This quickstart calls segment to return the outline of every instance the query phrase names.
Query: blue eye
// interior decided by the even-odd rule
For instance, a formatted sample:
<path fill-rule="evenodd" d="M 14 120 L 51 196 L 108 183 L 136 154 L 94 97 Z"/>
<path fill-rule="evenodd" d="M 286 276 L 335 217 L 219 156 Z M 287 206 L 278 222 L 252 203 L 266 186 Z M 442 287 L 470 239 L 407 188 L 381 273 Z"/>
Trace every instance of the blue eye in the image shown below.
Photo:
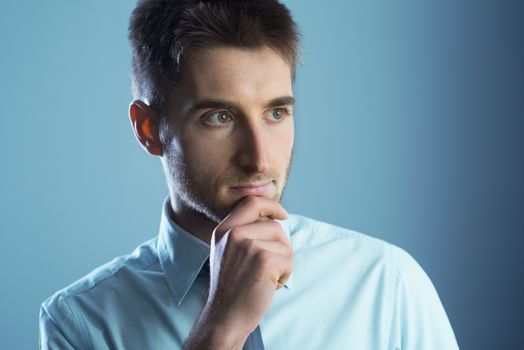
<path fill-rule="evenodd" d="M 218 126 L 227 124 L 231 119 L 231 118 L 227 113 L 223 111 L 218 111 L 220 112 L 214 112 L 209 115 L 205 118 L 205 121 L 209 124 L 214 125 L 218 125 Z"/>

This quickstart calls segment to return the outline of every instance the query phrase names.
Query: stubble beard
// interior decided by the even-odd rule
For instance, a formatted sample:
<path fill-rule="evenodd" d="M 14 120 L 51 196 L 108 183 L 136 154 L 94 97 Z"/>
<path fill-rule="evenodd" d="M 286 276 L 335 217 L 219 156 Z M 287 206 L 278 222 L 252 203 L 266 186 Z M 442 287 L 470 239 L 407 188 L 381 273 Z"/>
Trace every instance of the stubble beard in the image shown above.
<path fill-rule="evenodd" d="M 216 190 L 209 181 L 209 179 L 205 179 L 200 176 L 198 170 L 190 166 L 189 163 L 170 154 L 166 156 L 168 169 L 165 169 L 170 189 L 170 193 L 178 197 L 179 202 L 188 209 L 198 213 L 216 224 L 220 223 L 234 208 L 242 198 L 235 200 L 230 203 L 222 203 L 218 197 Z M 293 156 L 292 152 L 283 177 L 280 177 L 278 173 L 274 172 L 267 175 L 253 173 L 249 174 L 245 173 L 244 174 L 238 173 L 221 180 L 221 184 L 227 184 L 231 185 L 240 183 L 255 182 L 273 179 L 276 190 L 272 199 L 276 200 L 280 202 L 283 196 L 287 184 Z"/>

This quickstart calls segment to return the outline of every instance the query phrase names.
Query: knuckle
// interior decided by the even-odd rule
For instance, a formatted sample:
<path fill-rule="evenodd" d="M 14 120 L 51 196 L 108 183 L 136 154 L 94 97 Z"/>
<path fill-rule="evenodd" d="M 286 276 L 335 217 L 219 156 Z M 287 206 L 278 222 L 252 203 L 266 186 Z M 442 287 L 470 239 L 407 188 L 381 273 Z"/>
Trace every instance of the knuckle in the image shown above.
<path fill-rule="evenodd" d="M 236 244 L 240 241 L 242 240 L 242 236 L 243 230 L 239 227 L 235 227 L 229 230 L 229 240 Z"/>
<path fill-rule="evenodd" d="M 272 254 L 268 251 L 263 249 L 256 252 L 255 256 L 255 260 L 258 267 L 263 270 L 267 270 L 270 266 L 272 263 Z"/>
<path fill-rule="evenodd" d="M 239 242 L 239 247 L 244 251 L 248 253 L 252 251 L 256 250 L 256 243 L 254 240 L 248 239 L 246 239 Z"/>

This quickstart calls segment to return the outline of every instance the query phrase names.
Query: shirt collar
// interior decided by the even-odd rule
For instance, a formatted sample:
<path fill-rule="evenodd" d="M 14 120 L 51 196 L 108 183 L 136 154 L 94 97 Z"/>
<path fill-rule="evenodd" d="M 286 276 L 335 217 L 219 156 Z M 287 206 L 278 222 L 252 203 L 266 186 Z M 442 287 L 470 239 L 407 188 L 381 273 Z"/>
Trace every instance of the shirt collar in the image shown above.
<path fill-rule="evenodd" d="M 176 303 L 180 305 L 194 282 L 203 265 L 210 254 L 210 247 L 208 244 L 194 236 L 174 222 L 169 215 L 170 198 L 166 195 L 162 208 L 158 240 L 157 241 L 157 251 L 160 263 L 166 276 L 167 283 L 175 298 Z M 281 224 L 286 235 L 290 239 L 289 229 L 286 220 L 278 220 Z M 284 285 L 285 288 L 290 289 L 292 284 L 292 274 Z"/>

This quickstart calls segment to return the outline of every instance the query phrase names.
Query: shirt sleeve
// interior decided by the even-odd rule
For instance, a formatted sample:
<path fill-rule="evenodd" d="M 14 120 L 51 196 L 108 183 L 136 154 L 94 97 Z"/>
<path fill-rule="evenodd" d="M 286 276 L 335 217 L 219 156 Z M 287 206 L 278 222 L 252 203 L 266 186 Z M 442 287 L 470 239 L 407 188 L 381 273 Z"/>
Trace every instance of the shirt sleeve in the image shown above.
<path fill-rule="evenodd" d="M 81 349 L 71 330 L 74 328 L 74 317 L 66 301 L 60 296 L 51 299 L 43 303 L 40 309 L 39 324 L 39 348 L 42 350 L 70 350 Z"/>
<path fill-rule="evenodd" d="M 458 348 L 454 333 L 436 290 L 428 276 L 420 266 L 407 252 L 399 248 L 396 252 L 397 272 L 393 319 L 393 343 L 390 349 L 401 350 L 453 350 Z"/>

